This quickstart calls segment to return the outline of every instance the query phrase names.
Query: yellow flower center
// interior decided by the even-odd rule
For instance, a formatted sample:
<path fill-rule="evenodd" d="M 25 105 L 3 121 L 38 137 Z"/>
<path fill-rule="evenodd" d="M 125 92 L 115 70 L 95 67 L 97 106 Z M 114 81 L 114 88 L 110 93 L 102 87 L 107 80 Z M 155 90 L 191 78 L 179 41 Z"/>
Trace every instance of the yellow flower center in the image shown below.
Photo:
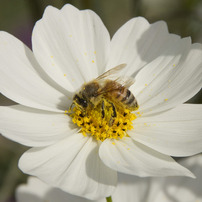
<path fill-rule="evenodd" d="M 131 111 L 125 108 L 116 106 L 115 109 L 113 104 L 107 100 L 103 98 L 101 103 L 93 108 L 86 109 L 85 111 L 80 107 L 76 104 L 72 111 L 74 112 L 70 115 L 72 117 L 72 121 L 76 124 L 81 128 L 80 131 L 84 136 L 91 135 L 97 140 L 103 141 L 108 138 L 112 139 L 110 138 L 116 139 L 121 138 L 125 136 L 127 136 L 127 130 L 131 130 L 133 128 L 132 123 L 132 121 L 136 118 L 135 114 L 131 113 Z"/>

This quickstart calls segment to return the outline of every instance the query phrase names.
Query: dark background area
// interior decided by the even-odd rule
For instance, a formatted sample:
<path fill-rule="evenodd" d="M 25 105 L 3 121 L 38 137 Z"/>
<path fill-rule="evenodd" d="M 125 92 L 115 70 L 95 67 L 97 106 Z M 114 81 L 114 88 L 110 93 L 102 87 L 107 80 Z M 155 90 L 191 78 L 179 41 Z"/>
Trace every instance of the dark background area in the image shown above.
<path fill-rule="evenodd" d="M 17 37 L 31 48 L 31 35 L 33 27 L 36 21 L 41 18 L 44 10 L 47 5 L 51 5 L 60 8 L 66 3 L 70 3 L 80 9 L 92 9 L 100 16 L 112 36 L 120 26 L 133 17 L 138 16 L 143 16 L 151 23 L 161 20 L 166 21 L 170 32 L 177 34 L 183 37 L 191 36 L 193 43 L 202 43 L 202 0 L 68 0 L 6 0 L 0 0 L 0 30 L 6 31 Z M 0 202 L 13 202 L 15 189 L 17 185 L 26 181 L 26 176 L 17 167 L 17 163 L 20 156 L 27 148 L 4 138 L 0 134 Z M 202 93 L 200 92 L 188 102 L 193 103 L 202 103 Z M 0 105 L 10 105 L 14 103 L 0 94 Z"/>

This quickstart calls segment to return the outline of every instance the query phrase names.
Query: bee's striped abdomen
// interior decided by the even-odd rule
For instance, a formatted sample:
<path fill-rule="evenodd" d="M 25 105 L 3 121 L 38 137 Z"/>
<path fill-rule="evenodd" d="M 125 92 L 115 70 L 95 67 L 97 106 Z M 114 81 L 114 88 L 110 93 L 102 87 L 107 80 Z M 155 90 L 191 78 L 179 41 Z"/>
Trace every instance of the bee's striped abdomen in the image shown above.
<path fill-rule="evenodd" d="M 137 100 L 136 100 L 134 96 L 131 92 L 131 91 L 126 88 L 124 90 L 123 97 L 121 101 L 122 103 L 132 110 L 134 110 L 138 108 Z"/>
<path fill-rule="evenodd" d="M 105 88 L 108 89 L 110 89 L 112 85 L 114 89 L 115 87 L 115 90 L 108 91 L 106 90 L 107 93 L 105 95 L 107 98 L 113 102 L 114 102 L 118 105 L 122 105 L 123 107 L 127 108 L 132 111 L 137 110 L 138 106 L 137 101 L 134 96 L 129 89 L 123 86 L 117 82 L 113 81 L 108 81 L 106 84 Z"/>

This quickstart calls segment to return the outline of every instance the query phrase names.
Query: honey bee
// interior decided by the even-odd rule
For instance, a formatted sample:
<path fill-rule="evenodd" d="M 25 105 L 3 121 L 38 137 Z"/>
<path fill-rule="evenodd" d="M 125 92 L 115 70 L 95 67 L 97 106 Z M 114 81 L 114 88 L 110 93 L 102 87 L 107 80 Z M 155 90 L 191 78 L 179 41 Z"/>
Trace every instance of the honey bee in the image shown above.
<path fill-rule="evenodd" d="M 136 99 L 135 97 L 128 88 L 135 82 L 130 78 L 124 81 L 123 77 L 119 77 L 115 79 L 110 79 L 110 77 L 116 76 L 119 72 L 121 70 L 127 65 L 125 64 L 121 64 L 107 71 L 95 79 L 83 85 L 78 93 L 74 95 L 73 100 L 73 104 L 75 104 L 81 108 L 84 113 L 88 108 L 92 108 L 96 106 L 101 103 L 103 116 L 104 116 L 104 103 L 103 101 L 104 99 L 111 103 L 113 111 L 114 111 L 113 116 L 116 117 L 116 107 L 121 107 L 129 109 L 130 111 L 134 111 L 138 108 L 138 104 Z"/>

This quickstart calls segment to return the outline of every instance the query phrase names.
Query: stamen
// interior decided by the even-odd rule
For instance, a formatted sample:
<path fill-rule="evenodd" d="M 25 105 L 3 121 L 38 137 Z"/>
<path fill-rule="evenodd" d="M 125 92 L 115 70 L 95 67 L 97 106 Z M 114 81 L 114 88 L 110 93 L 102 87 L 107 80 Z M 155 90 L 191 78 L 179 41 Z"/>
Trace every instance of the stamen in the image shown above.
<path fill-rule="evenodd" d="M 71 110 L 72 112 L 70 115 L 72 118 L 73 123 L 77 124 L 80 129 L 81 127 L 80 131 L 84 136 L 91 135 L 97 140 L 103 141 L 108 138 L 111 139 L 115 139 L 122 138 L 127 135 L 127 130 L 131 130 L 133 128 L 132 123 L 132 121 L 136 118 L 135 114 L 131 113 L 131 111 L 125 108 L 114 105 L 114 103 L 110 102 L 103 98 L 101 102 L 96 106 L 94 108 L 90 107 L 84 110 L 75 103 L 75 107 Z M 116 112 L 116 117 L 115 115 Z"/>

